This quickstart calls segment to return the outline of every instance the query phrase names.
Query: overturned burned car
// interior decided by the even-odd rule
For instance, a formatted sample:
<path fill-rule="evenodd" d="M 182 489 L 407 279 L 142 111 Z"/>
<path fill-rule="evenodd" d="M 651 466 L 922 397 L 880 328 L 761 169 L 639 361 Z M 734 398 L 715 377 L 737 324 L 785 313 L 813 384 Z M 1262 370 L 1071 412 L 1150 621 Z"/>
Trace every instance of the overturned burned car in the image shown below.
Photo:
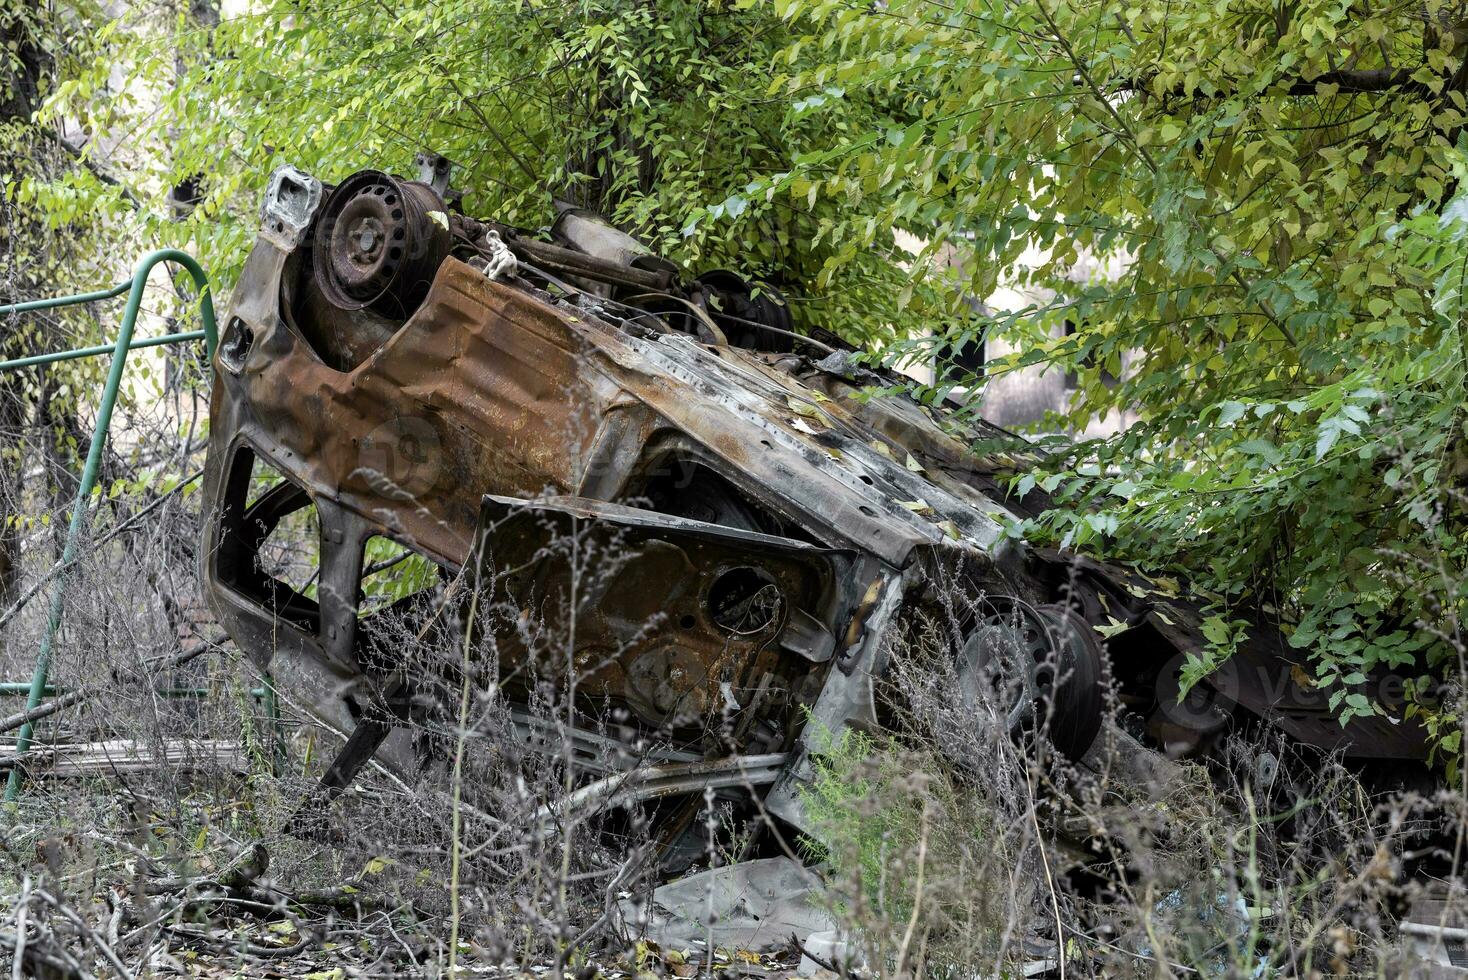
<path fill-rule="evenodd" d="M 587 747 L 608 739 L 663 746 L 656 754 L 631 754 L 619 786 L 654 796 L 736 784 L 757 786 L 766 811 L 801 826 L 800 793 L 820 736 L 883 724 L 884 642 L 957 591 L 975 600 L 947 618 L 951 654 L 973 691 L 996 696 L 1004 723 L 1080 760 L 1106 722 L 1102 688 L 1116 691 L 1118 715 L 1135 738 L 1173 756 L 1206 750 L 1217 735 L 1241 724 L 1271 723 L 1296 740 L 1389 768 L 1426 756 L 1421 731 L 1385 716 L 1338 724 L 1321 693 L 1296 680 L 1282 635 L 1260 623 L 1230 662 L 1179 703 L 1177 673 L 1187 654 L 1204 648 L 1197 605 L 1128 570 L 1028 546 L 1004 532 L 1006 520 L 1045 508 L 1042 491 L 1014 497 L 1007 489 L 1020 457 L 972 455 L 968 446 L 1007 434 L 967 430 L 903 395 L 867 396 L 898 379 L 862 366 L 853 347 L 822 331 L 797 335 L 777 290 L 723 271 L 691 277 L 595 215 L 568 208 L 539 235 L 458 213 L 442 161 L 426 158 L 417 181 L 364 170 L 331 187 L 287 166 L 272 175 L 258 239 L 234 294 L 214 366 L 202 574 L 210 605 L 238 645 L 264 667 L 274 657 L 309 666 L 322 680 L 314 708 L 354 732 L 327 781 L 338 786 L 414 716 L 459 687 L 453 663 L 432 675 L 398 662 L 368 585 L 381 568 L 410 554 L 431 564 L 435 602 L 421 592 L 387 599 L 425 633 L 459 581 L 487 582 L 522 618 L 480 616 L 493 665 L 476 662 L 509 698 L 528 702 L 546 672 L 572 675 Z M 307 579 L 276 573 L 268 557 L 274 534 L 309 508 L 320 546 Z M 547 623 L 574 637 L 558 663 L 539 632 Z"/>

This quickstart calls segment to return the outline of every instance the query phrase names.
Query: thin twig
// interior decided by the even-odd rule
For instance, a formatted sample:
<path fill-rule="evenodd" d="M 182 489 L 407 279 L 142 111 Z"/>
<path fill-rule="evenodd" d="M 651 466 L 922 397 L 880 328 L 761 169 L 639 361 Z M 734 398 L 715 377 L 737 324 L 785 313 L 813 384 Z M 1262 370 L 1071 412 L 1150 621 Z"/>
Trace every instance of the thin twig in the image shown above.
<path fill-rule="evenodd" d="M 34 708 L 17 712 L 0 719 L 0 733 L 11 731 L 29 722 L 47 717 L 100 693 L 97 685 L 84 685 L 75 690 Z M 228 635 L 222 634 L 204 641 L 172 658 L 165 666 L 170 669 L 181 666 L 213 649 L 217 649 L 228 640 Z"/>
<path fill-rule="evenodd" d="M 101 937 L 72 909 L 44 890 L 37 890 L 35 894 L 69 920 L 107 960 L 124 980 L 132 980 L 133 975 L 122 962 L 110 945 Z"/>
<path fill-rule="evenodd" d="M 23 881 L 21 894 L 17 903 L 16 926 L 16 942 L 12 967 L 12 980 L 22 980 L 22 968 L 26 948 L 27 934 L 27 917 L 29 901 L 30 880 L 28 875 Z"/>
<path fill-rule="evenodd" d="M 178 484 L 138 511 L 127 518 L 124 522 L 90 543 L 93 550 L 138 525 L 142 519 L 204 474 L 202 469 L 188 476 Z M 58 575 L 74 567 L 86 558 L 89 554 L 80 554 L 69 561 L 56 563 L 35 579 L 27 589 L 0 617 L 1 629 L 34 598 L 45 584 Z"/>

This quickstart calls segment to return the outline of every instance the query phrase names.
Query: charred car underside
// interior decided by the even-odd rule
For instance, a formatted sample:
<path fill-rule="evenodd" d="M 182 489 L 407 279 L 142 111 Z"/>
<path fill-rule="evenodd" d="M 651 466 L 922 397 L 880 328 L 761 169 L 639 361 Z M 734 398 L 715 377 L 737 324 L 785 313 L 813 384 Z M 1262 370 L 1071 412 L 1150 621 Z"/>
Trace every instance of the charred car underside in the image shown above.
<path fill-rule="evenodd" d="M 377 572 L 373 538 L 432 563 L 433 589 L 391 601 L 395 622 L 456 642 L 439 610 L 454 605 L 460 630 L 472 586 L 490 583 L 494 598 L 467 628 L 480 634 L 475 663 L 512 701 L 530 703 L 538 679 L 570 667 L 587 747 L 609 740 L 661 749 L 628 753 L 618 790 L 649 797 L 752 784 L 768 812 L 801 826 L 800 793 L 820 736 L 882 724 L 886 640 L 925 616 L 939 622 L 959 671 L 1016 733 L 1040 731 L 1061 753 L 1081 760 L 1113 716 L 1149 750 L 1175 756 L 1206 751 L 1221 732 L 1259 722 L 1368 766 L 1426 773 L 1422 732 L 1385 716 L 1339 725 L 1321 694 L 1295 680 L 1282 634 L 1260 622 L 1231 661 L 1179 708 L 1177 673 L 1187 655 L 1205 648 L 1198 605 L 1126 569 L 1028 546 L 1005 533 L 1005 521 L 1046 507 L 1041 490 L 1017 498 L 1005 489 L 1023 459 L 1007 452 L 975 457 L 968 446 L 1006 438 L 1000 430 L 969 430 L 905 396 L 865 397 L 898 379 L 860 365 L 855 349 L 828 334 L 796 335 L 778 291 L 723 271 L 692 278 L 594 215 L 568 208 L 540 235 L 458 213 L 442 162 L 427 158 L 417 181 L 364 170 L 333 188 L 287 166 L 272 176 L 259 237 L 235 292 L 215 362 L 202 575 L 212 607 L 235 641 L 263 667 L 276 657 L 309 666 L 321 680 L 314 709 L 354 733 L 327 782 L 339 786 L 378 749 L 408 761 L 425 749 L 388 739 L 417 713 L 442 705 L 462 680 L 454 657 L 432 672 L 401 662 L 363 583 Z M 274 531 L 309 506 L 319 526 L 319 565 L 307 584 L 282 580 L 262 557 Z M 573 637 L 566 654 L 545 638 L 554 630 Z M 1104 686 L 1116 690 L 1118 714 L 1103 710 Z"/>

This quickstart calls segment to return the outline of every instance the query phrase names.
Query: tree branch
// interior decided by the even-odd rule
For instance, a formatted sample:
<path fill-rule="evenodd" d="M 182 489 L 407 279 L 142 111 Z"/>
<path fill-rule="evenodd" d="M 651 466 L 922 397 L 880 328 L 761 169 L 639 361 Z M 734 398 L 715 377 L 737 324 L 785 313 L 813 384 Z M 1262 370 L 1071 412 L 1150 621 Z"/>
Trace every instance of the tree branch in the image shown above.
<path fill-rule="evenodd" d="M 88 157 L 82 148 L 73 145 L 58 133 L 52 133 L 55 143 L 103 184 L 116 189 L 135 211 L 143 211 L 142 202 L 131 189 Z"/>
<path fill-rule="evenodd" d="M 1341 93 L 1349 94 L 1395 92 L 1417 96 L 1435 95 L 1426 84 L 1412 78 L 1413 72 L 1404 70 L 1380 69 L 1340 69 L 1325 72 L 1309 80 L 1303 78 L 1285 79 L 1265 90 L 1262 94 L 1296 96 L 1316 95 L 1319 85 L 1337 85 Z M 1118 81 L 1116 88 L 1117 92 L 1151 92 L 1150 84 L 1152 76 L 1142 78 Z M 1188 95 L 1179 88 L 1164 94 L 1180 97 Z M 1235 93 L 1219 92 L 1217 96 Z"/>

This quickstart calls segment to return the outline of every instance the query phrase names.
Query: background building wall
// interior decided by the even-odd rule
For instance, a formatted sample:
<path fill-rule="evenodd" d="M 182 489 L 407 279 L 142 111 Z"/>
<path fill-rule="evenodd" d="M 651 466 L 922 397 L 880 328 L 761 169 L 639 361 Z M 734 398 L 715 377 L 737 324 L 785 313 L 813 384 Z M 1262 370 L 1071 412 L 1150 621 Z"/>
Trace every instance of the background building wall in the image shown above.
<path fill-rule="evenodd" d="M 978 394 L 981 414 L 994 424 L 1020 430 L 1045 431 L 1047 416 L 1066 413 L 1070 408 L 1075 390 L 1075 379 L 1059 368 L 1041 364 L 988 374 Z M 1019 285 L 1025 270 L 1039 267 L 1045 257 L 1033 249 L 1019 258 L 1014 279 L 984 298 L 970 300 L 975 309 L 992 314 L 1013 312 L 1051 302 L 1053 292 Z M 1080 283 L 1121 276 L 1126 264 L 1122 258 L 1100 259 L 1083 253 L 1069 274 L 1072 281 Z M 1113 411 L 1071 435 L 1082 437 L 1100 437 L 1121 431 L 1135 420 L 1134 413 Z M 1004 338 L 985 339 L 979 359 L 987 366 L 1008 355 L 1022 353 L 1022 346 Z M 923 383 L 934 380 L 934 364 L 905 365 L 904 372 Z M 897 234 L 898 245 L 916 256 L 925 243 L 911 235 Z M 937 261 L 951 266 L 957 264 L 956 252 L 952 248 Z M 1066 325 L 1057 323 L 1050 335 L 1058 339 L 1066 333 Z M 1123 356 L 1123 371 L 1133 361 L 1130 354 Z M 1084 329 L 1084 325 L 1077 325 L 1072 329 Z"/>

